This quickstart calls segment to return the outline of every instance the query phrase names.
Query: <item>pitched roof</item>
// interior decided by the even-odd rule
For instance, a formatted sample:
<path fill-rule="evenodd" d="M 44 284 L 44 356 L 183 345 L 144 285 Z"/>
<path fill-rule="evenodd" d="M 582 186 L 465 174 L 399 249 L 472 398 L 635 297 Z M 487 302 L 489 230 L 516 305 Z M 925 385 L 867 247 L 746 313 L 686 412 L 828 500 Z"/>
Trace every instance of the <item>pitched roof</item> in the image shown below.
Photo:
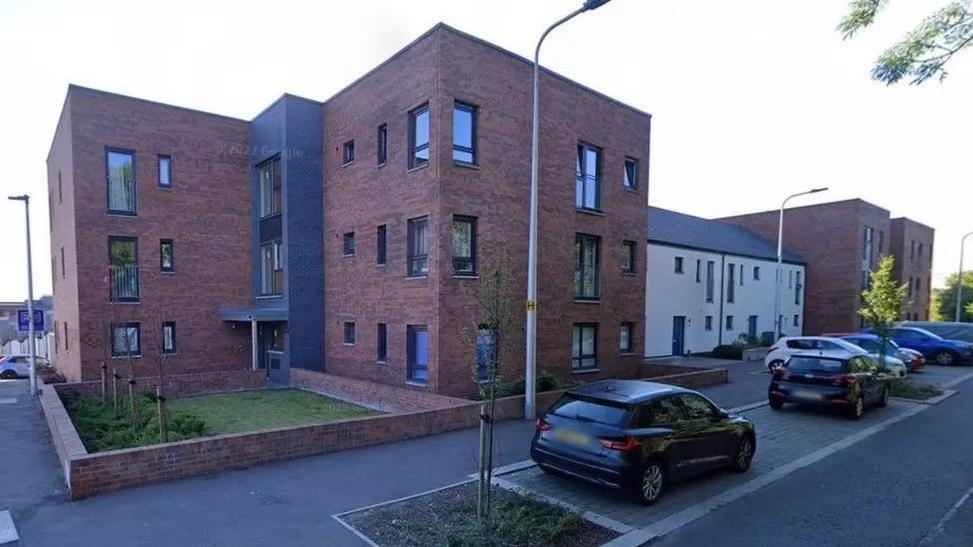
<path fill-rule="evenodd" d="M 648 242 L 763 259 L 776 260 L 776 243 L 765 239 L 751 231 L 735 224 L 702 218 L 656 207 L 650 207 L 648 221 Z M 807 261 L 798 254 L 784 248 L 783 261 L 803 264 Z"/>

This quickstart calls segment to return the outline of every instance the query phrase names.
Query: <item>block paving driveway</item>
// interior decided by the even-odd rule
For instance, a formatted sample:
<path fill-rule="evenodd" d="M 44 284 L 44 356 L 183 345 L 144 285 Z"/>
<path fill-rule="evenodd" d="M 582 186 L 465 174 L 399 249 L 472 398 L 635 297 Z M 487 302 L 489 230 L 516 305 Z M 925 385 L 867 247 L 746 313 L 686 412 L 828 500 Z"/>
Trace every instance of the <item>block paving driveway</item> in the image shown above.
<path fill-rule="evenodd" d="M 717 471 L 691 480 L 671 485 L 657 505 L 645 507 L 627 499 L 619 493 L 573 479 L 545 474 L 535 466 L 499 477 L 520 487 L 636 528 L 643 528 L 676 513 L 752 480 L 861 431 L 915 408 L 917 404 L 893 400 L 887 408 L 869 409 L 861 420 L 851 421 L 836 413 L 789 405 L 777 412 L 765 406 L 741 413 L 755 423 L 757 434 L 757 451 L 751 470 L 743 475 L 725 471 Z"/>

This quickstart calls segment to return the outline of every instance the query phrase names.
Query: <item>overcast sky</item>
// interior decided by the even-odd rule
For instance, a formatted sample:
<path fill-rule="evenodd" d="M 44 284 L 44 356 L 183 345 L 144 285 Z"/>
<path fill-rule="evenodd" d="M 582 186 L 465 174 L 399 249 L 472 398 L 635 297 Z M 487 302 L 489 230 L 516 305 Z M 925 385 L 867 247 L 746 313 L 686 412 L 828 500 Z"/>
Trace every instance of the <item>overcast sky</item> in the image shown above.
<path fill-rule="evenodd" d="M 860 197 L 936 228 L 934 280 L 936 286 L 959 265 L 959 237 L 973 228 L 973 50 L 956 57 L 946 82 L 888 87 L 869 79 L 868 72 L 876 55 L 944 1 L 894 0 L 875 26 L 847 43 L 833 30 L 846 8 L 846 0 L 701 0 L 695 1 L 617 0 L 562 27 L 546 43 L 541 64 L 653 114 L 650 203 L 705 217 L 776 208 L 784 195 L 810 187 L 828 185 L 832 191 L 803 199 L 805 203 Z M 542 30 L 583 0 L 359 0 L 348 2 L 269 2 L 0 0 L 0 48 L 4 73 L 0 91 L 0 154 L 5 194 L 29 192 L 32 198 L 36 296 L 51 291 L 45 161 L 68 82 L 249 120 L 283 92 L 324 100 L 441 20 L 527 57 Z M 0 300 L 26 298 L 22 205 L 0 201 L 6 226 L 0 244 Z"/>

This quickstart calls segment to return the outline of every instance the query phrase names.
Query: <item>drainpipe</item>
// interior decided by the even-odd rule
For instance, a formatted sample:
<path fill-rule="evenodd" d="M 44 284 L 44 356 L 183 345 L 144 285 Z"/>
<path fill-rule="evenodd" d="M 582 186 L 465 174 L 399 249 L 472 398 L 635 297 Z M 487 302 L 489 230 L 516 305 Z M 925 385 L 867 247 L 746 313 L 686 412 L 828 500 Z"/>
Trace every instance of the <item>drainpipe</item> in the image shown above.
<path fill-rule="evenodd" d="M 258 336 L 257 321 L 251 316 L 250 320 L 251 326 L 251 344 L 252 370 L 257 372 L 258 368 Z"/>
<path fill-rule="evenodd" d="M 720 292 L 720 301 L 718 321 L 719 326 L 718 335 L 718 345 L 723 345 L 723 331 L 725 323 L 724 312 L 724 297 L 725 285 L 724 283 L 726 275 L 725 266 L 725 261 L 726 255 L 721 255 L 721 274 L 719 282 Z"/>

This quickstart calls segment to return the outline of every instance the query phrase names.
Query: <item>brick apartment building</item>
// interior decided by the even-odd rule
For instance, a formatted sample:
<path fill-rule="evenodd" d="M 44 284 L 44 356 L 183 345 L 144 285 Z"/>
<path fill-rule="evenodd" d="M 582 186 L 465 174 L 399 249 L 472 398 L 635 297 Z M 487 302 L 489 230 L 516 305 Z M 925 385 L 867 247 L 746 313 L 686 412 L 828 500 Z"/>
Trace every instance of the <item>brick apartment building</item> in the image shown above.
<path fill-rule="evenodd" d="M 97 379 L 102 360 L 127 369 L 131 352 L 139 375 L 154 374 L 163 356 L 169 374 L 254 367 L 266 369 L 272 381 L 288 383 L 292 366 L 453 395 L 474 392 L 476 363 L 492 342 L 477 326 L 475 303 L 480 274 L 508 259 L 514 276 L 515 335 L 507 348 L 505 377 L 521 375 L 528 225 L 531 62 L 445 25 L 439 25 L 323 103 L 286 94 L 249 122 L 74 86 L 70 86 L 48 160 L 57 339 L 54 360 L 71 381 Z M 647 214 L 650 116 L 551 72 L 542 73 L 538 368 L 563 375 L 582 374 L 594 378 L 634 374 L 643 356 L 645 273 L 644 236 Z"/>
<path fill-rule="evenodd" d="M 903 310 L 903 319 L 927 320 L 929 311 L 932 255 L 934 229 L 907 218 L 891 218 L 889 211 L 860 199 L 842 201 L 792 208 L 785 210 L 784 238 L 785 246 L 807 258 L 807 278 L 804 334 L 856 331 L 863 325 L 857 311 L 861 305 L 861 293 L 869 281 L 869 273 L 883 256 L 891 254 L 895 257 L 897 279 L 910 285 L 907 305 Z M 778 228 L 778 211 L 774 210 L 725 218 L 721 220 L 741 225 L 769 239 L 776 240 Z"/>

